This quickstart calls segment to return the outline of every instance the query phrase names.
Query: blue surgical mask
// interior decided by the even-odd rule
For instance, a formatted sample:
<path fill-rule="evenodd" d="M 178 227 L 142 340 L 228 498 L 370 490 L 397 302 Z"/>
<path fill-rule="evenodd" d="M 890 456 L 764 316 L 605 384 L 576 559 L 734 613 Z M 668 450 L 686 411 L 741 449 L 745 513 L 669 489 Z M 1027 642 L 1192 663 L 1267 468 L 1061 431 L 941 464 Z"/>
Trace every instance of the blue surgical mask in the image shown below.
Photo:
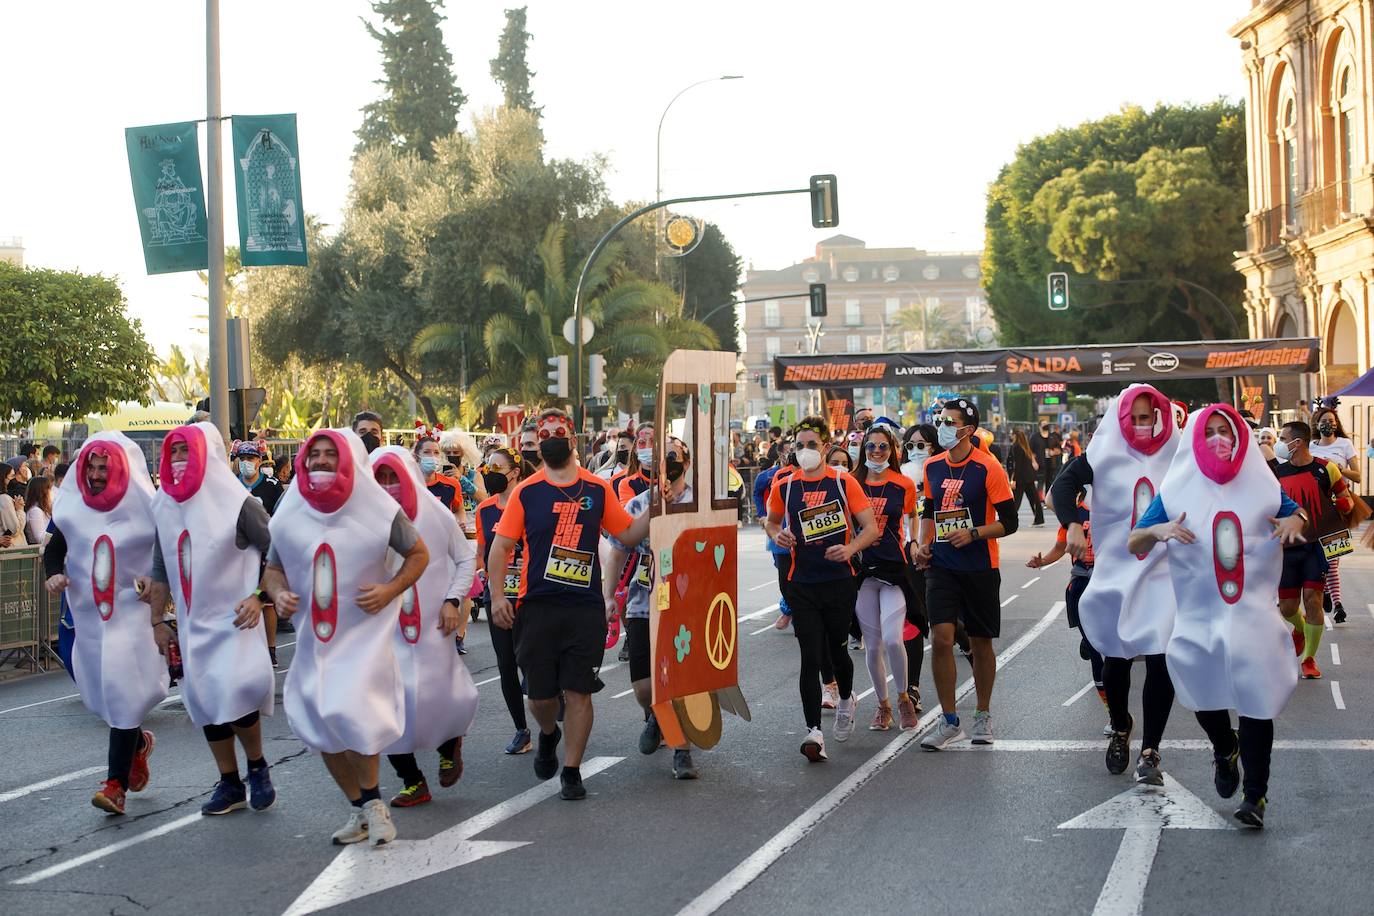
<path fill-rule="evenodd" d="M 245 460 L 241 460 L 237 462 L 239 475 L 244 481 L 251 480 L 257 474 L 257 468 L 252 462 Z"/>
<path fill-rule="evenodd" d="M 1288 442 L 1280 440 L 1275 442 L 1273 449 L 1277 460 L 1281 462 L 1286 462 L 1290 460 L 1291 456 L 1291 450 Z"/>
<path fill-rule="evenodd" d="M 652 465 L 653 461 L 653 448 L 641 448 L 636 450 L 636 456 L 640 464 L 646 466 Z"/>
<path fill-rule="evenodd" d="M 946 449 L 952 449 L 958 442 L 958 429 L 955 427 L 941 424 L 937 431 L 937 436 L 939 444 Z"/>
<path fill-rule="evenodd" d="M 440 466 L 439 459 L 431 456 L 419 457 L 419 465 L 423 473 L 427 476 L 438 472 Z"/>
<path fill-rule="evenodd" d="M 849 445 L 846 450 L 850 458 L 852 463 L 857 463 L 860 457 L 860 447 L 857 445 Z"/>

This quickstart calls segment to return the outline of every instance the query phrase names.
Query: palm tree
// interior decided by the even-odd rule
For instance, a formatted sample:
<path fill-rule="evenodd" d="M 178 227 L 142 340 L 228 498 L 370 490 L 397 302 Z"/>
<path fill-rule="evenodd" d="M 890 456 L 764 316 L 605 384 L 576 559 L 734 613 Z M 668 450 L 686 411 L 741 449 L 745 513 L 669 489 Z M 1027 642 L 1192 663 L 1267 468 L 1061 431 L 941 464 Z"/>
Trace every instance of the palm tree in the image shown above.
<path fill-rule="evenodd" d="M 967 346 L 970 342 L 967 330 L 963 324 L 951 320 L 937 308 L 932 309 L 924 303 L 907 307 L 896 314 L 895 323 L 899 328 L 919 334 L 921 341 L 921 350 L 952 349 Z"/>

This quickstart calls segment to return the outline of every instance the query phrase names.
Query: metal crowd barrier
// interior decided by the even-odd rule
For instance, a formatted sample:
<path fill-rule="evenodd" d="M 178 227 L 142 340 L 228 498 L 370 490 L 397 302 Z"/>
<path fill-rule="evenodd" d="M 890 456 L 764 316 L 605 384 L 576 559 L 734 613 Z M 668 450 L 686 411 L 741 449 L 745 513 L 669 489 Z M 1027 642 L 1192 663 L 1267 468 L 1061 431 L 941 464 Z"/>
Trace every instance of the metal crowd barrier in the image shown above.
<path fill-rule="evenodd" d="M 37 545 L 0 551 L 0 668 L 23 669 L 32 674 L 44 670 L 57 658 L 48 639 L 56 639 L 56 620 L 49 621 L 49 600 L 43 585 L 41 550 Z"/>

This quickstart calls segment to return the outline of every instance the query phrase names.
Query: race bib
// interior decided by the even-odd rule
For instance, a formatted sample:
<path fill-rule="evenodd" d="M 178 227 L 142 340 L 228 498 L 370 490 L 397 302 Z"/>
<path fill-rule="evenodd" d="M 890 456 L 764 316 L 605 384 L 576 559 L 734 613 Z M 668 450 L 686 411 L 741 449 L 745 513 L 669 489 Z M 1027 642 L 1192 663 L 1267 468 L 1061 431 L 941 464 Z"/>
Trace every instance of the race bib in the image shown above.
<path fill-rule="evenodd" d="M 1354 548 L 1349 530 L 1343 529 L 1319 538 L 1325 558 L 1329 561 L 1354 552 Z"/>
<path fill-rule="evenodd" d="M 514 559 L 508 567 L 503 583 L 503 594 L 509 598 L 513 598 L 518 597 L 523 562 Z"/>
<path fill-rule="evenodd" d="M 970 509 L 958 509 L 939 511 L 935 512 L 936 541 L 940 543 L 948 542 L 950 535 L 956 530 L 971 530 L 975 527 L 973 523 Z"/>
<path fill-rule="evenodd" d="M 588 588 L 591 582 L 594 554 L 590 551 L 586 551 L 556 546 L 551 549 L 545 569 L 545 579 L 560 584 L 581 588 Z"/>
<path fill-rule="evenodd" d="M 845 531 L 848 527 L 844 511 L 838 499 L 820 505 L 800 510 L 798 517 L 804 542 L 808 543 L 824 539 L 836 533 Z"/>
<path fill-rule="evenodd" d="M 647 554 L 641 554 L 638 559 L 636 571 L 634 577 L 634 582 L 638 585 L 645 588 L 651 587 L 651 557 Z"/>

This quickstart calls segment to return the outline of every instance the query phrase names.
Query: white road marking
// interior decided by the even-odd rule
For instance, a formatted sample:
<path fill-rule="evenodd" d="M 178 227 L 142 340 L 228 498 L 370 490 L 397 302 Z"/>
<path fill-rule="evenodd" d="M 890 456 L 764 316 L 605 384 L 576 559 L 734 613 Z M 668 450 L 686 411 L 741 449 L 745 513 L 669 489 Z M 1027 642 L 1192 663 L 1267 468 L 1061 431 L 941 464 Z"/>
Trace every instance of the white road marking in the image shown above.
<path fill-rule="evenodd" d="M 1339 681 L 1331 680 L 1330 685 L 1331 691 L 1334 703 L 1338 710 L 1345 710 L 1346 707 L 1340 687 Z"/>
<path fill-rule="evenodd" d="M 1039 581 L 1043 577 L 1037 576 L 1029 580 L 1020 587 L 1023 589 L 1027 588 Z"/>
<path fill-rule="evenodd" d="M 1139 784 L 1080 815 L 1059 825 L 1059 829 L 1124 829 L 1124 835 L 1093 911 L 1093 916 L 1135 916 L 1142 912 L 1145 893 L 1163 829 L 1231 830 L 1232 826 L 1198 798 L 1166 773 L 1162 787 Z"/>
<path fill-rule="evenodd" d="M 561 789 L 558 780 L 549 780 L 527 790 L 425 840 L 400 840 L 378 847 L 370 847 L 365 843 L 345 847 L 292 904 L 284 916 L 301 916 L 413 882 L 477 860 L 527 845 L 527 841 L 481 841 L 473 838 L 553 796 Z M 621 761 L 624 757 L 598 757 L 583 763 L 581 770 L 585 779 Z"/>
<path fill-rule="evenodd" d="M 65 695 L 46 700 L 31 703 L 0 710 L 0 715 L 13 712 L 74 698 L 79 698 L 80 693 L 72 693 L 74 694 Z"/>
<path fill-rule="evenodd" d="M 1333 665 L 1337 666 L 1341 665 L 1340 655 L 1338 645 L 1332 641 L 1329 645 Z"/>
<path fill-rule="evenodd" d="M 1014 593 L 1005 600 L 1001 602 L 1001 607 L 1005 607 L 1013 601 L 1019 597 L 1019 593 Z"/>
<path fill-rule="evenodd" d="M 1094 682 L 1090 681 L 1087 685 L 1082 688 L 1061 704 L 1064 708 L 1073 705 L 1073 704 L 1096 686 Z"/>
<path fill-rule="evenodd" d="M 758 635 L 766 632 L 770 630 L 775 629 L 775 624 L 771 623 L 757 630 L 751 632 L 749 635 Z"/>
<path fill-rule="evenodd" d="M 1327 633 L 1334 629 L 1334 625 L 1330 614 L 1324 614 L 1324 629 Z"/>
<path fill-rule="evenodd" d="M 811 832 L 826 818 L 894 759 L 914 743 L 942 712 L 937 706 L 921 718 L 917 728 L 902 732 L 821 798 L 723 877 L 679 911 L 679 916 L 706 916 L 715 912 L 751 883 Z M 1055 603 L 1045 616 L 997 657 L 997 668 L 1004 667 L 1047 629 L 1064 608 L 1064 601 Z M 974 689 L 970 678 L 957 687 L 956 698 L 962 698 Z"/>
<path fill-rule="evenodd" d="M 0 803 L 6 802 L 74 780 L 106 771 L 104 764 L 85 768 L 2 793 L 0 793 Z"/>
<path fill-rule="evenodd" d="M 869 689 L 859 694 L 856 699 L 861 700 L 875 693 L 877 688 L 871 686 Z M 885 680 L 888 681 L 893 681 L 892 675 L 889 674 Z"/>
<path fill-rule="evenodd" d="M 612 695 L 611 699 L 620 698 L 630 694 L 634 692 L 632 687 L 619 693 Z"/>
<path fill-rule="evenodd" d="M 779 605 L 775 603 L 765 607 L 758 611 L 739 617 L 737 621 L 742 622 L 748 620 L 756 619 L 779 609 Z"/>
<path fill-rule="evenodd" d="M 766 587 L 770 585 L 776 585 L 776 579 L 769 579 L 757 585 L 749 587 L 747 591 L 755 591 Z"/>
<path fill-rule="evenodd" d="M 161 836 L 179 829 L 192 823 L 207 821 L 205 817 L 197 811 L 172 821 L 151 830 L 108 845 L 10 882 L 16 885 L 27 885 L 36 883 L 61 874 L 122 851 L 133 846 Z"/>
<path fill-rule="evenodd" d="M 1100 740 L 1063 740 L 1009 739 L 998 737 L 994 745 L 977 746 L 969 744 L 950 745 L 946 750 L 984 752 L 1101 752 L 1106 744 Z M 1374 751 L 1374 739 L 1275 739 L 1273 746 L 1274 750 L 1305 751 Z M 1204 739 L 1166 739 L 1161 742 L 1160 750 L 1197 751 L 1211 751 L 1211 743 Z M 1132 747 L 1140 747 L 1140 740 L 1132 741 Z"/>
<path fill-rule="evenodd" d="M 497 681 L 501 678 L 499 674 L 497 676 L 491 677 L 475 683 L 475 686 L 479 687 L 484 685 L 490 683 Z"/>
<path fill-rule="evenodd" d="M 1373 618 L 1374 616 L 1374 603 L 1367 603 L 1367 608 Z"/>

